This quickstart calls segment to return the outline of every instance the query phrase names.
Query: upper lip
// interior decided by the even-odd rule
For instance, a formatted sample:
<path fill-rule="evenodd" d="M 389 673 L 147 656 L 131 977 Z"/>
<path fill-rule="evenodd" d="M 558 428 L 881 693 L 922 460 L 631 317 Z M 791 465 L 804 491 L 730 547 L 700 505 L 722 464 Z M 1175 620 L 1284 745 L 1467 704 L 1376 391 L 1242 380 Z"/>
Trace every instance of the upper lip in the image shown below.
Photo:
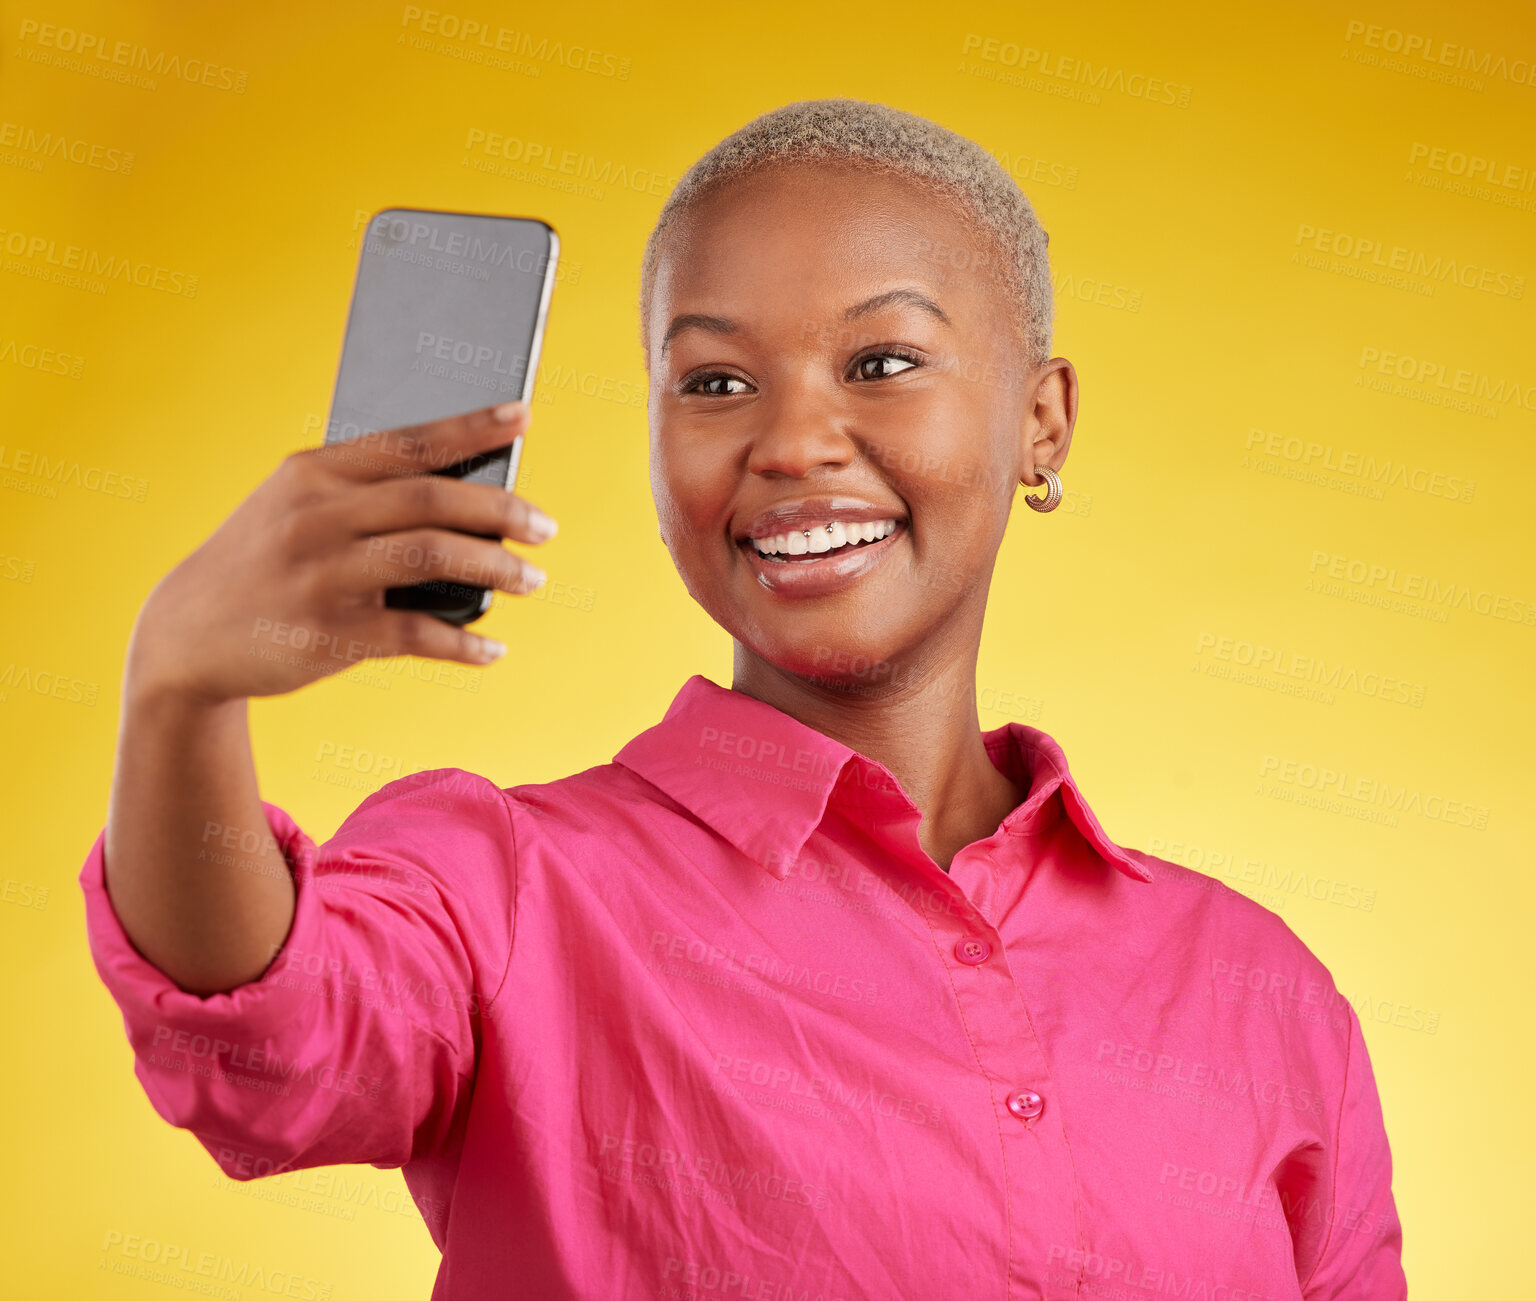
<path fill-rule="evenodd" d="M 905 514 L 900 509 L 876 505 L 862 499 L 847 497 L 816 497 L 788 501 L 776 504 L 752 518 L 745 528 L 735 533 L 735 540 L 761 539 L 801 530 L 813 525 L 835 522 L 850 523 L 865 523 L 888 519 L 905 522 Z"/>

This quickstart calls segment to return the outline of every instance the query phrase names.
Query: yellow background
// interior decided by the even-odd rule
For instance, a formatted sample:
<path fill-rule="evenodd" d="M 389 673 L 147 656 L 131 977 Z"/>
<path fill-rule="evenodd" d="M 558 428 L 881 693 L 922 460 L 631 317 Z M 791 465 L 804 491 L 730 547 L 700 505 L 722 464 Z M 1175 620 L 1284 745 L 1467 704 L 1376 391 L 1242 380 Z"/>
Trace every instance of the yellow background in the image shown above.
<path fill-rule="evenodd" d="M 539 215 L 558 227 L 571 279 L 557 287 L 540 380 L 541 390 L 518 487 L 563 526 L 540 554 L 561 596 L 500 601 L 479 627 L 514 647 L 473 692 L 422 680 L 399 662 L 252 706 L 263 793 L 323 840 L 375 784 L 421 767 L 462 766 L 512 786 L 600 764 L 659 715 L 690 672 L 730 684 L 729 640 L 691 603 L 658 540 L 648 479 L 635 298 L 640 250 L 662 198 L 613 178 L 680 174 L 707 146 L 757 113 L 793 99 L 845 93 L 925 113 L 1009 157 L 1048 230 L 1058 292 L 1056 351 L 1077 363 L 1085 396 L 1057 513 L 1017 511 L 1000 561 L 979 675 L 985 727 L 1023 720 L 1056 736 L 1111 836 L 1215 874 L 1277 910 L 1358 1001 L 1391 1137 L 1408 1275 L 1420 1297 L 1514 1296 L 1528 1280 L 1530 1108 L 1532 624 L 1464 608 L 1403 610 L 1363 603 L 1348 566 L 1377 565 L 1530 606 L 1536 386 L 1531 299 L 1426 278 L 1431 294 L 1347 275 L 1297 233 L 1310 226 L 1521 279 L 1536 272 L 1536 87 L 1496 74 L 1447 83 L 1395 67 L 1383 45 L 1413 34 L 1512 61 L 1536 58 L 1536 20 L 1527 4 L 1069 5 L 1050 11 L 1011 5 L 514 6 L 467 0 L 436 11 L 613 56 L 590 73 L 545 57 L 492 68 L 397 4 L 215 6 L 7 3 L 0 7 L 0 124 L 134 155 L 127 173 L 0 143 L 0 440 L 11 468 L 41 453 L 77 470 L 79 483 L 8 468 L 0 490 L 5 907 L 6 1290 L 17 1296 L 162 1296 L 163 1286 L 102 1272 L 106 1235 L 132 1232 L 319 1280 L 337 1296 L 427 1297 L 439 1258 L 419 1220 L 393 1212 L 400 1173 L 346 1167 L 347 1188 L 292 1176 L 242 1188 L 225 1180 L 193 1138 L 160 1122 L 134 1078 L 119 1016 L 89 963 L 76 873 L 105 816 L 125 637 L 146 590 L 315 428 L 329 406 L 363 215 L 390 204 Z M 1292 760 L 1488 810 L 1483 829 L 1402 810 L 1395 825 L 1295 801 L 1309 779 L 1277 780 Z M 105 80 L 42 43 L 30 21 L 233 70 L 245 88 Z M 1419 706 L 1348 688 L 1311 700 L 1216 672 L 1225 638 L 1236 661 L 1267 648 L 1422 687 Z M 15 231 L 198 277 L 195 295 L 111 282 L 104 294 L 51 280 L 47 256 L 15 253 Z M 1106 86 L 1095 102 L 1059 74 L 1013 81 L 1004 41 L 1188 89 L 1187 108 Z M 574 154 L 609 183 L 563 192 L 544 167 L 503 175 L 477 169 L 464 146 L 475 129 Z M 1468 371 L 1500 393 L 1471 411 L 1436 405 L 1376 369 L 1384 353 Z M 1424 152 L 1438 147 L 1524 169 L 1525 182 L 1459 194 Z M 1366 456 L 1473 485 L 1469 501 L 1407 483 L 1374 490 L 1357 465 Z M 1286 438 L 1333 449 L 1321 482 L 1296 477 Z M 34 690 L 43 673 L 96 686 L 94 705 Z M 90 488 L 104 471 L 145 486 L 143 502 Z M 1344 566 L 1339 590 L 1308 590 L 1318 564 Z M 344 745 L 383 758 L 335 762 Z"/>

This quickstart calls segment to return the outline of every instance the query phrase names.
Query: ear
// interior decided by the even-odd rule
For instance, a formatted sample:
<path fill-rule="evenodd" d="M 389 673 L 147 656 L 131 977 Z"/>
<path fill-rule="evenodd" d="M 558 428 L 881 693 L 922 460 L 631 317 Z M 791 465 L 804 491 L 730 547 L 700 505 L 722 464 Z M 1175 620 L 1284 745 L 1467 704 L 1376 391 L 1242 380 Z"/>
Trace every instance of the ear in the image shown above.
<path fill-rule="evenodd" d="M 1043 478 L 1033 468 L 1042 464 L 1059 472 L 1067 456 L 1077 415 L 1079 390 L 1075 369 L 1068 359 L 1055 356 L 1031 373 L 1024 396 L 1020 451 L 1021 482 L 1031 487 L 1043 484 Z"/>

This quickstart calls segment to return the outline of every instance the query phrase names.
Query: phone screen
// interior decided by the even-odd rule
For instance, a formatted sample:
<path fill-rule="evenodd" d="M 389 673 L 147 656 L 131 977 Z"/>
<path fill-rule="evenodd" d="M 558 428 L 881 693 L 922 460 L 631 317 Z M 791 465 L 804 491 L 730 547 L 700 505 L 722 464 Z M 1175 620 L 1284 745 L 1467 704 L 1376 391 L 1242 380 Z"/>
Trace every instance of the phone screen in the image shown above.
<path fill-rule="evenodd" d="M 538 219 L 391 207 L 371 217 L 363 238 L 325 442 L 344 442 L 370 432 L 418 424 L 531 395 L 558 256 L 558 238 L 550 225 Z M 486 612 L 492 599 L 489 590 L 456 583 L 434 582 L 388 590 L 387 605 L 426 610 L 453 623 L 466 623 Z M 512 489 L 523 443 L 519 435 L 509 445 L 436 472 Z"/>

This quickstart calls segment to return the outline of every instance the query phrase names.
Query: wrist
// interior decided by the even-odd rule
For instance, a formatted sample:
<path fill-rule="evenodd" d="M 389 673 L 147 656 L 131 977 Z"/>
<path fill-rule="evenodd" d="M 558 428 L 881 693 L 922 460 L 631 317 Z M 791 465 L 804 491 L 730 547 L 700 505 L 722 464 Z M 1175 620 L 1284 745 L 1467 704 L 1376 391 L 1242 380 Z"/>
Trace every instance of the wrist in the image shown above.
<path fill-rule="evenodd" d="M 227 696 L 211 692 L 184 677 L 153 670 L 147 666 L 135 663 L 131 656 L 124 670 L 122 696 L 124 713 L 147 715 L 168 721 L 178 719 L 190 721 L 200 718 L 244 713 L 247 701 L 245 696 Z"/>

